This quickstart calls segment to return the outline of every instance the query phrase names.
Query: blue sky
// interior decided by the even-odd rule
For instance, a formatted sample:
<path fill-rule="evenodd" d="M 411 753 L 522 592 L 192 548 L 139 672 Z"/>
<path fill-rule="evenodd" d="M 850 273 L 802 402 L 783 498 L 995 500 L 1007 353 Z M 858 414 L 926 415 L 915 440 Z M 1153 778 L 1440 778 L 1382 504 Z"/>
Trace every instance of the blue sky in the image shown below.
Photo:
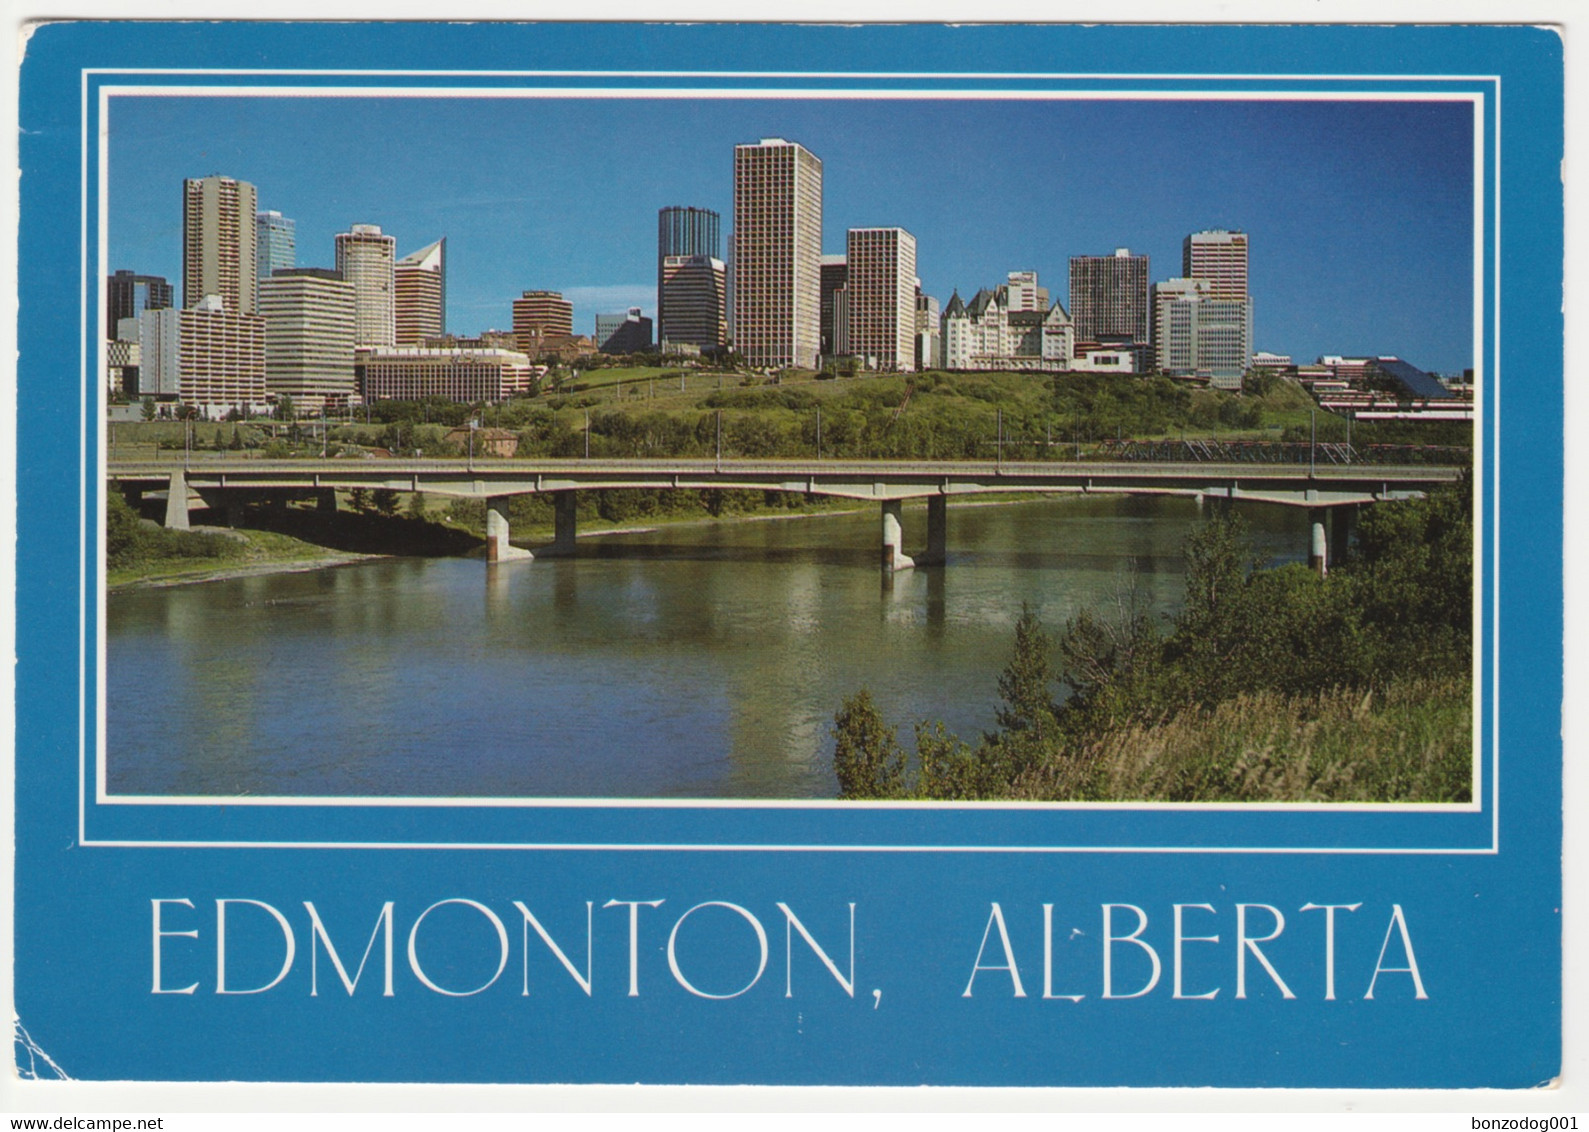
<path fill-rule="evenodd" d="M 182 179 L 219 173 L 255 183 L 261 206 L 296 220 L 299 266 L 332 266 L 334 233 L 372 222 L 396 237 L 399 255 L 448 237 L 448 330 L 464 334 L 511 325 L 510 302 L 525 289 L 559 289 L 575 303 L 575 332 L 591 334 L 595 313 L 654 306 L 657 209 L 675 203 L 721 212 L 725 254 L 731 224 L 733 145 L 775 135 L 801 142 L 824 161 L 824 250 L 842 253 L 847 227 L 902 226 L 916 235 L 922 287 L 942 301 L 1002 282 L 1010 270 L 1035 269 L 1054 298 L 1068 303 L 1068 258 L 1126 247 L 1150 255 L 1153 281 L 1179 276 L 1181 240 L 1192 230 L 1227 227 L 1249 232 L 1256 347 L 1309 361 L 1323 353 L 1395 353 L 1423 368 L 1449 373 L 1472 365 L 1472 112 L 1466 103 L 1357 102 L 744 99 L 579 99 L 116 97 L 110 111 L 109 267 L 165 276 L 180 288 Z"/>

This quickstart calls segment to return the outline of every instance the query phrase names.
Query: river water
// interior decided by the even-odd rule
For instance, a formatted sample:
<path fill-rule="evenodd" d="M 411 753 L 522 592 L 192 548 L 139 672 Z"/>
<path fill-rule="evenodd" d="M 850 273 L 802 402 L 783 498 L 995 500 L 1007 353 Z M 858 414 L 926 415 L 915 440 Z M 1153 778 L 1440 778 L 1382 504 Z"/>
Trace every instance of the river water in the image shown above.
<path fill-rule="evenodd" d="M 1024 601 L 1052 632 L 1081 610 L 1112 600 L 1132 571 L 1139 591 L 1164 615 L 1178 608 L 1183 584 L 1182 540 L 1202 515 L 1193 499 L 1093 496 L 1001 505 L 950 505 L 948 565 L 881 576 L 877 508 L 846 515 L 695 524 L 580 539 L 577 557 L 487 567 L 481 559 L 390 559 L 339 567 L 111 594 L 107 604 L 107 779 L 112 795 L 802 798 L 833 797 L 831 720 L 843 696 L 867 686 L 908 745 L 913 722 L 937 718 L 970 742 L 995 723 L 996 685 Z M 1243 506 L 1257 546 L 1277 562 L 1306 560 L 1309 520 L 1301 509 Z M 925 509 L 906 509 L 906 550 L 925 544 Z"/>

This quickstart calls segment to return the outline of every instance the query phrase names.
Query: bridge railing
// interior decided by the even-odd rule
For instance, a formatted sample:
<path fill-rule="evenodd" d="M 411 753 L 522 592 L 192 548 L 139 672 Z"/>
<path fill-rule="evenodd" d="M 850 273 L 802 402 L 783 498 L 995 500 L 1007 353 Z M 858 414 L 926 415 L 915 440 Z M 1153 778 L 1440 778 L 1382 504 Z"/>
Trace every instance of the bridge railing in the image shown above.
<path fill-rule="evenodd" d="M 1453 446 L 1375 444 L 1358 446 L 1337 442 L 1320 443 L 1234 440 L 1140 440 L 1130 439 L 1103 441 L 1097 451 L 1100 458 L 1111 461 L 1240 464 L 1245 463 L 1332 466 L 1470 466 L 1472 461 L 1471 449 Z"/>

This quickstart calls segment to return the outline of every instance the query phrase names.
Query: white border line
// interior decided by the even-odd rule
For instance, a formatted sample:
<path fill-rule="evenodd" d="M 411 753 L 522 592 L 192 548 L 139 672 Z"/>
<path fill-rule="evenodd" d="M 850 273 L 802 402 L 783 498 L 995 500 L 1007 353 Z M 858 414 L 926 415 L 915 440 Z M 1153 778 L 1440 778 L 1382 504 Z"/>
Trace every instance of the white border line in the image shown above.
<path fill-rule="evenodd" d="M 1474 287 L 1475 445 L 1475 603 L 1480 639 L 1476 654 L 1476 689 L 1482 689 L 1483 656 L 1482 605 L 1486 589 L 1482 577 L 1484 419 L 1483 316 L 1485 101 L 1484 92 L 1397 91 L 1092 91 L 833 89 L 564 88 L 456 87 L 135 86 L 106 84 L 98 89 L 98 259 L 101 277 L 108 269 L 109 99 L 114 96 L 169 97 L 320 97 L 564 99 L 689 99 L 1141 101 L 1370 101 L 1471 102 L 1474 108 Z M 98 667 L 96 806 L 275 806 L 542 809 L 778 809 L 804 812 L 916 810 L 963 813 L 1012 811 L 1428 813 L 1482 813 L 1482 741 L 1474 746 L 1474 801 L 1467 803 L 980 803 L 951 807 L 925 802 L 862 803 L 814 800 L 563 798 L 503 798 L 111 796 L 106 784 L 106 679 L 105 586 L 99 585 L 96 606 Z M 91 841 L 86 834 L 86 708 L 87 556 L 80 564 L 81 603 L 79 705 L 79 842 L 85 846 L 201 848 L 483 848 L 729 851 L 1355 853 L 1495 854 L 1499 847 L 1499 679 L 1492 683 L 1492 836 L 1489 848 L 1439 848 L 1074 846 L 708 845 L 687 844 L 284 842 Z M 1083 79 L 1105 82 L 1126 80 L 1198 81 L 1487 82 L 1495 89 L 1495 303 L 1493 348 L 1499 358 L 1500 76 L 1221 75 L 800 72 L 374 71 L 112 68 L 82 70 L 82 268 L 87 288 L 87 132 L 89 76 L 97 74 L 310 76 L 539 77 L 873 78 L 882 82 L 912 79 L 1042 81 Z M 80 454 L 82 545 L 86 546 L 87 447 Z M 85 440 L 91 403 L 85 349 L 80 367 Z M 100 473 L 107 458 L 104 420 L 98 427 Z M 105 574 L 103 539 L 98 549 L 99 578 Z M 1482 718 L 1481 694 L 1473 706 L 1476 725 Z M 1499 501 L 1498 457 L 1492 472 Z M 103 294 L 94 304 L 104 319 Z M 1499 604 L 1497 592 L 1494 615 L 1498 634 Z M 1498 570 L 1499 538 L 1492 550 Z"/>

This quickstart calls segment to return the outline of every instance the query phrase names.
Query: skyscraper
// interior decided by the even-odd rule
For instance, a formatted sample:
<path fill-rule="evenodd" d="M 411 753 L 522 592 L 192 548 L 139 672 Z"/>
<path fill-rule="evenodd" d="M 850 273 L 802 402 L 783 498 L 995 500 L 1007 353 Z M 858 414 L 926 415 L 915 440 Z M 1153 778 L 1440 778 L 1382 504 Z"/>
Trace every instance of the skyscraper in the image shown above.
<path fill-rule="evenodd" d="M 1245 299 L 1249 296 L 1248 273 L 1248 238 L 1245 232 L 1224 230 L 1206 230 L 1188 235 L 1183 241 L 1183 277 L 1207 280 L 1211 299 Z"/>
<path fill-rule="evenodd" d="M 916 288 L 916 241 L 912 234 L 900 228 L 849 229 L 846 255 L 849 352 L 881 370 L 909 370 L 915 368 Z"/>
<path fill-rule="evenodd" d="M 1217 302 L 1240 305 L 1225 310 L 1220 317 L 1223 328 L 1220 334 L 1222 340 L 1236 338 L 1221 350 L 1220 375 L 1228 377 L 1232 369 L 1239 373 L 1249 365 L 1252 352 L 1252 300 L 1249 288 L 1248 237 L 1244 232 L 1232 230 L 1207 230 L 1189 234 L 1183 241 L 1183 276 L 1203 280 L 1208 284 L 1208 298 Z"/>
<path fill-rule="evenodd" d="M 706 351 L 722 346 L 726 339 L 726 268 L 722 260 L 706 255 L 664 257 L 659 307 L 666 306 L 668 321 L 666 335 L 659 340 L 663 344 L 689 344 Z"/>
<path fill-rule="evenodd" d="M 163 309 L 173 307 L 173 289 L 164 277 L 139 275 L 129 270 L 119 270 L 107 279 L 107 312 L 106 337 L 111 340 L 117 337 L 118 324 L 124 318 L 137 318 L 142 311 Z"/>
<path fill-rule="evenodd" d="M 659 340 L 685 340 L 669 330 L 664 282 L 666 260 L 671 257 L 688 257 L 701 256 L 720 259 L 720 215 L 715 211 L 697 207 L 671 206 L 659 210 L 657 266 L 657 323 Z"/>
<path fill-rule="evenodd" d="M 184 181 L 183 306 L 196 308 L 207 295 L 218 295 L 226 310 L 238 314 L 254 314 L 257 273 L 256 186 L 219 175 Z"/>
<path fill-rule="evenodd" d="M 1112 256 L 1079 256 L 1070 258 L 1070 314 L 1074 323 L 1076 341 L 1097 343 L 1123 341 L 1144 345 L 1150 343 L 1149 256 L 1132 256 L 1128 248 L 1117 248 Z"/>
<path fill-rule="evenodd" d="M 297 409 L 324 408 L 327 402 L 344 402 L 355 391 L 354 368 L 356 301 L 354 287 L 335 272 L 316 268 L 285 268 L 259 283 L 260 310 L 264 320 L 264 378 L 267 392 L 292 396 Z"/>
<path fill-rule="evenodd" d="M 821 257 L 820 274 L 820 303 L 819 307 L 820 351 L 825 358 L 836 356 L 839 352 L 836 332 L 837 320 L 843 321 L 847 327 L 848 311 L 839 312 L 837 298 L 845 286 L 847 278 L 847 262 L 844 254 L 825 254 Z"/>
<path fill-rule="evenodd" d="M 445 237 L 397 261 L 394 271 L 395 299 L 395 344 L 399 346 L 421 346 L 427 337 L 439 337 L 445 333 L 446 277 L 445 272 Z"/>
<path fill-rule="evenodd" d="M 257 280 L 269 279 L 277 269 L 290 269 L 296 267 L 295 221 L 276 211 L 258 211 L 256 215 L 257 249 Z"/>
<path fill-rule="evenodd" d="M 1199 278 L 1179 278 L 1158 283 L 1154 286 L 1156 359 L 1159 370 L 1166 373 L 1206 373 L 1215 388 L 1240 389 L 1243 374 L 1250 361 L 1251 324 L 1248 298 L 1217 298 L 1209 281 Z"/>
<path fill-rule="evenodd" d="M 390 346 L 395 343 L 396 327 L 395 302 L 395 237 L 382 234 L 379 225 L 353 224 L 350 231 L 335 235 L 336 272 L 353 285 L 356 303 L 355 343 L 359 346 Z"/>
<path fill-rule="evenodd" d="M 772 367 L 795 366 L 815 368 L 820 347 L 820 280 L 822 212 L 822 162 L 801 145 L 779 138 L 765 138 L 756 143 L 736 146 L 734 165 L 734 230 L 732 239 L 733 321 L 736 347 L 751 365 Z"/>

